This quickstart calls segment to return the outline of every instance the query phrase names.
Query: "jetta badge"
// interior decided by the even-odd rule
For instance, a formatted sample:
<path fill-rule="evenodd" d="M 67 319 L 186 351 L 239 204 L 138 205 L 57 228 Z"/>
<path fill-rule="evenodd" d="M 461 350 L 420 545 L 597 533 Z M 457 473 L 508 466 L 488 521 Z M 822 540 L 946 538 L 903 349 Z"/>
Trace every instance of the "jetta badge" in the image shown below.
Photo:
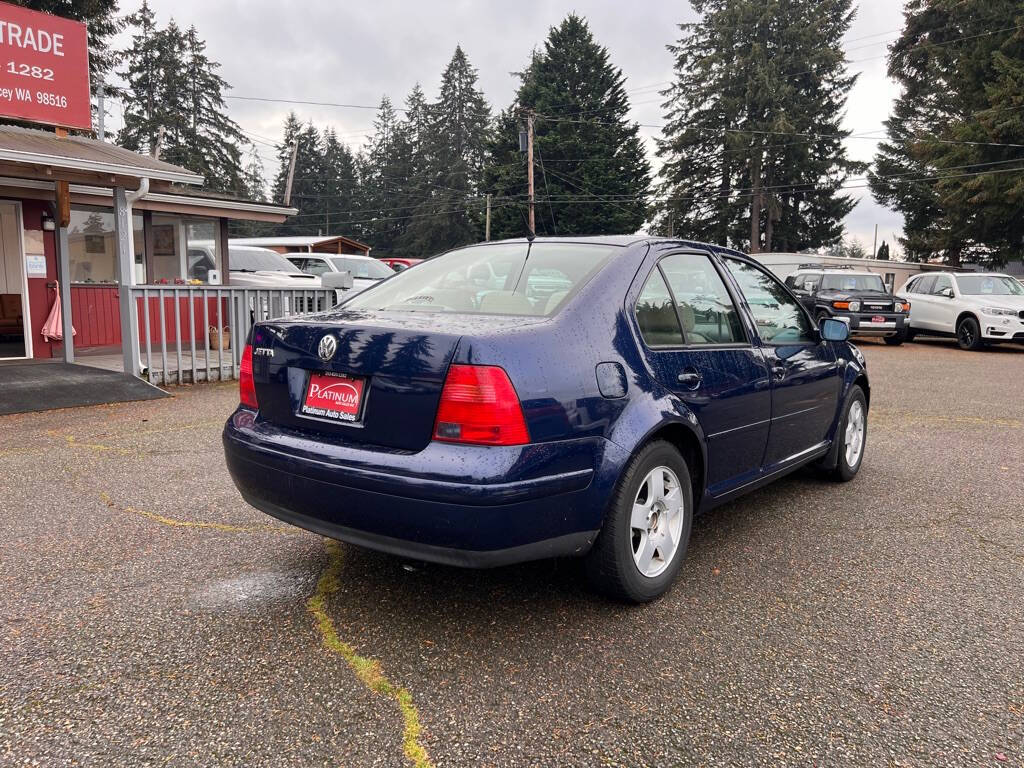
<path fill-rule="evenodd" d="M 332 359 L 337 349 L 337 342 L 335 337 L 330 334 L 326 334 L 320 341 L 318 347 L 318 354 L 321 360 L 328 361 Z"/>

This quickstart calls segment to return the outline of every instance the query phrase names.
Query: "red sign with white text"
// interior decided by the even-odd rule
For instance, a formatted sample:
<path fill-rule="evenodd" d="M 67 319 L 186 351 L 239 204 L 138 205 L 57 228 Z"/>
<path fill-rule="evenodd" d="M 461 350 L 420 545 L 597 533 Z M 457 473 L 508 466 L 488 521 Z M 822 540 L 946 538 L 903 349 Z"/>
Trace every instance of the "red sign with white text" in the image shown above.
<path fill-rule="evenodd" d="M 57 126 L 87 130 L 92 130 L 90 95 L 87 29 L 83 23 L 0 2 L 0 116 Z"/>
<path fill-rule="evenodd" d="M 304 415 L 313 416 L 340 421 L 354 422 L 358 419 L 363 393 L 364 379 L 327 372 L 313 372 L 311 374 L 305 398 L 299 411 Z"/>

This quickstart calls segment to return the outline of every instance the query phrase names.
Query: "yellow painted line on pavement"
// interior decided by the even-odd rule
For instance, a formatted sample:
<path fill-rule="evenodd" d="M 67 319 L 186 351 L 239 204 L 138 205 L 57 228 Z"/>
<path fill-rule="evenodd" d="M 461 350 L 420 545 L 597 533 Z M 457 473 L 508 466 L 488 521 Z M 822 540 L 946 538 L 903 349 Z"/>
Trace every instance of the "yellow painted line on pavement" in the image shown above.
<path fill-rule="evenodd" d="M 418 712 L 408 690 L 395 685 L 384 676 L 378 661 L 359 655 L 353 646 L 341 640 L 327 610 L 327 599 L 339 589 L 339 579 L 342 563 L 340 546 L 336 541 L 328 540 L 326 545 L 329 556 L 328 565 L 321 575 L 314 592 L 306 607 L 316 620 L 325 647 L 343 657 L 346 662 L 363 684 L 376 693 L 389 697 L 397 703 L 404 719 L 403 748 L 406 757 L 415 768 L 433 768 L 433 764 L 420 740 L 421 729 Z"/>
<path fill-rule="evenodd" d="M 128 506 L 119 505 L 113 501 L 107 493 L 101 492 L 100 497 L 108 506 L 126 512 L 142 516 L 166 526 L 173 527 L 208 529 L 237 533 L 250 532 L 272 532 L 289 535 L 299 530 L 289 527 L 264 524 L 247 526 L 240 526 L 214 522 L 181 520 L 164 516 L 156 513 Z"/>

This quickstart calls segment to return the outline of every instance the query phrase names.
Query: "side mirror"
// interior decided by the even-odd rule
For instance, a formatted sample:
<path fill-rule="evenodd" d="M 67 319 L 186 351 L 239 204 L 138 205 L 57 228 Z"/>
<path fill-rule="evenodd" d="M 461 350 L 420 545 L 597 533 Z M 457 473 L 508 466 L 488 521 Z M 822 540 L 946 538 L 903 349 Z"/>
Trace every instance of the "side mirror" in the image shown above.
<path fill-rule="evenodd" d="M 940 290 L 940 295 L 948 299 L 954 298 L 954 293 L 952 287 L 946 287 Z"/>
<path fill-rule="evenodd" d="M 850 331 L 848 323 L 839 319 L 826 317 L 821 320 L 819 329 L 824 340 L 835 342 L 841 342 L 849 340 L 850 336 Z"/>
<path fill-rule="evenodd" d="M 326 272 L 321 277 L 322 288 L 340 290 L 349 290 L 353 288 L 354 284 L 353 278 L 351 273 L 347 271 L 339 272 Z"/>

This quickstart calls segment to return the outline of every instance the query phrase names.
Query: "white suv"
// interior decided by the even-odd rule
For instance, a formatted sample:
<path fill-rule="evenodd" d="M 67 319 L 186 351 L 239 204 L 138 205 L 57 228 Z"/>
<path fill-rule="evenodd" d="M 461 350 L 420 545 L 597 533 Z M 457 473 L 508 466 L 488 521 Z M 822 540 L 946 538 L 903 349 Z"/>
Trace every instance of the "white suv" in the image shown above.
<path fill-rule="evenodd" d="M 1009 341 L 1024 342 L 1024 284 L 1010 276 L 998 273 L 961 273 L 939 272 L 921 274 L 910 279 L 898 293 L 910 300 L 909 337 L 924 335 L 955 336 L 962 349 L 976 350 L 991 342 Z"/>

